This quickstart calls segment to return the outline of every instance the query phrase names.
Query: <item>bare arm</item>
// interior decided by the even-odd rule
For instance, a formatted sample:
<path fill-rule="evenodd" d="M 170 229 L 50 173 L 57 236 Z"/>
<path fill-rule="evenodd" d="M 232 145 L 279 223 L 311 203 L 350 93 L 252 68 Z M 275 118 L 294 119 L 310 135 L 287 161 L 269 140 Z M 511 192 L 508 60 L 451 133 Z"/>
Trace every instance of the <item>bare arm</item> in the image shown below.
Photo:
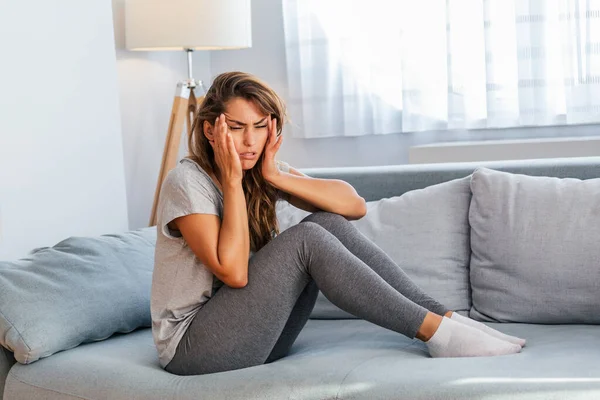
<path fill-rule="evenodd" d="M 234 288 L 240 288 L 246 286 L 248 279 L 249 239 L 248 228 L 248 220 L 245 200 L 241 183 L 223 185 L 224 208 L 222 220 L 218 215 L 206 214 L 191 214 L 177 218 L 173 222 L 184 238 L 186 242 L 199 260 L 205 265 L 222 281 L 227 285 Z"/>
<path fill-rule="evenodd" d="M 250 249 L 247 208 L 242 186 L 239 182 L 234 184 L 224 184 L 223 189 L 224 204 L 223 217 L 218 244 L 218 253 L 219 261 L 223 268 L 229 271 L 230 275 L 235 277 L 238 286 L 246 286 L 248 279 L 248 262 Z"/>
<path fill-rule="evenodd" d="M 350 184 L 344 181 L 335 179 L 320 179 L 310 177 L 291 167 L 290 166 L 289 173 L 282 172 L 277 176 L 270 179 L 270 183 L 274 186 L 288 194 L 287 200 L 290 204 L 307 211 L 313 212 L 319 210 L 327 211 L 339 214 L 350 220 L 354 220 L 362 218 L 366 213 L 366 202 L 356 191 Z"/>

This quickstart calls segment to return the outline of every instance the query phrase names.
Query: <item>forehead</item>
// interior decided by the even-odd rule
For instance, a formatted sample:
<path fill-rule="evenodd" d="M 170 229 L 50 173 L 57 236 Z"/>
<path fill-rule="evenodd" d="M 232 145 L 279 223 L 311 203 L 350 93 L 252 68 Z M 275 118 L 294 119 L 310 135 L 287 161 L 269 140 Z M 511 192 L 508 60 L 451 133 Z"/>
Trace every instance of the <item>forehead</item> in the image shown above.
<path fill-rule="evenodd" d="M 227 117 L 243 123 L 250 124 L 259 122 L 262 119 L 268 115 L 262 112 L 254 102 L 241 98 L 234 98 L 226 103 L 226 111 L 225 113 Z"/>

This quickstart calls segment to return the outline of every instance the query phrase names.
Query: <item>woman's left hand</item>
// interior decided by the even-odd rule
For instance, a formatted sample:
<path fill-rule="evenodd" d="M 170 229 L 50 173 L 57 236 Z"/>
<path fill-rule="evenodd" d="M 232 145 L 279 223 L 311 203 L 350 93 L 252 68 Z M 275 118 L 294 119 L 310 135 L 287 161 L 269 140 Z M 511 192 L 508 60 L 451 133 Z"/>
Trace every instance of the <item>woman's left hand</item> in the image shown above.
<path fill-rule="evenodd" d="M 262 175 L 267 181 L 278 176 L 280 172 L 276 165 L 275 156 L 280 147 L 284 137 L 281 135 L 277 136 L 277 119 L 269 117 L 268 122 L 268 138 L 265 146 L 262 167 Z"/>

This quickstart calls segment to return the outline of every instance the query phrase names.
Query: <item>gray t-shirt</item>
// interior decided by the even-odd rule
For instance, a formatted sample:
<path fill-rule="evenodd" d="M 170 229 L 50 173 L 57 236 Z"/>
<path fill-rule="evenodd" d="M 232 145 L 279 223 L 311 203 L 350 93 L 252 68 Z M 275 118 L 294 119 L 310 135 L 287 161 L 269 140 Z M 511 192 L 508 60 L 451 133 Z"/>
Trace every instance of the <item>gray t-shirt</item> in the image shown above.
<path fill-rule="evenodd" d="M 167 224 L 176 218 L 194 213 L 218 215 L 222 219 L 223 203 L 222 192 L 200 165 L 188 158 L 183 158 L 167 175 L 161 187 L 157 211 L 157 237 L 151 291 L 151 312 L 153 337 L 159 356 L 160 363 L 163 368 L 172 360 L 178 344 L 195 315 L 201 308 L 223 284 L 195 255 L 182 236 L 180 232 L 169 228 Z M 278 160 L 278 168 L 284 172 L 289 172 L 289 164 Z"/>

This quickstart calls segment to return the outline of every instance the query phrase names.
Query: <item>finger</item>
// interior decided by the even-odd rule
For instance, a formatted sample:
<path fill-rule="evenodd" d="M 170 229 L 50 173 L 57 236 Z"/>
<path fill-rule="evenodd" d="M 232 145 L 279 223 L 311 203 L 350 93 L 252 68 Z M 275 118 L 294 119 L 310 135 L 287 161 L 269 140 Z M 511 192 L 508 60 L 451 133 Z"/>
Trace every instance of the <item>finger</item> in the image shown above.
<path fill-rule="evenodd" d="M 281 134 L 277 139 L 278 141 L 276 145 L 275 151 L 278 151 L 280 147 L 282 142 L 283 142 L 283 137 Z"/>
<path fill-rule="evenodd" d="M 275 133 L 273 129 L 273 126 L 272 121 L 269 121 L 269 145 L 268 147 L 269 155 L 271 155 L 275 149 L 277 138 Z"/>
<path fill-rule="evenodd" d="M 221 126 L 225 133 L 226 132 L 228 127 L 226 122 L 226 118 L 224 114 L 221 114 L 221 120 L 220 118 L 221 124 Z"/>
<path fill-rule="evenodd" d="M 272 135 L 273 139 L 273 143 L 277 142 L 276 141 L 277 136 L 276 127 L 276 118 L 272 118 L 270 122 Z"/>
<path fill-rule="evenodd" d="M 271 127 L 271 117 L 269 116 L 267 120 L 267 127 L 268 133 L 267 144 L 267 148 L 269 148 L 273 143 L 273 137 Z"/>
<path fill-rule="evenodd" d="M 218 115 L 214 122 L 213 129 L 213 137 L 212 141 L 214 145 L 218 147 L 219 145 L 219 117 Z"/>
<path fill-rule="evenodd" d="M 227 124 L 225 115 L 223 113 L 222 116 L 222 130 L 225 142 L 226 140 L 227 142 L 227 135 L 229 135 L 233 141 L 233 136 L 232 138 L 231 133 Z"/>
<path fill-rule="evenodd" d="M 219 119 L 218 125 L 219 133 L 219 138 L 220 146 L 224 147 L 223 148 L 223 149 L 227 149 L 227 138 L 226 136 L 228 132 L 227 131 L 225 122 L 225 118 L 223 114 L 220 114 Z"/>
<path fill-rule="evenodd" d="M 279 133 L 277 130 L 277 118 L 274 118 L 273 121 L 273 128 L 275 140 L 275 152 L 279 149 L 280 143 L 280 138 Z"/>
<path fill-rule="evenodd" d="M 227 147 L 231 157 L 238 157 L 234 142 L 232 136 L 228 132 L 227 137 L 227 141 L 228 147 Z"/>
<path fill-rule="evenodd" d="M 271 148 L 274 150 L 276 148 L 277 142 L 276 127 L 275 123 L 275 119 L 272 119 L 270 122 L 271 144 Z"/>
<path fill-rule="evenodd" d="M 271 128 L 270 119 L 270 115 L 267 119 L 266 123 L 267 125 L 267 138 L 265 146 L 265 150 L 268 149 L 271 144 L 272 140 Z"/>

